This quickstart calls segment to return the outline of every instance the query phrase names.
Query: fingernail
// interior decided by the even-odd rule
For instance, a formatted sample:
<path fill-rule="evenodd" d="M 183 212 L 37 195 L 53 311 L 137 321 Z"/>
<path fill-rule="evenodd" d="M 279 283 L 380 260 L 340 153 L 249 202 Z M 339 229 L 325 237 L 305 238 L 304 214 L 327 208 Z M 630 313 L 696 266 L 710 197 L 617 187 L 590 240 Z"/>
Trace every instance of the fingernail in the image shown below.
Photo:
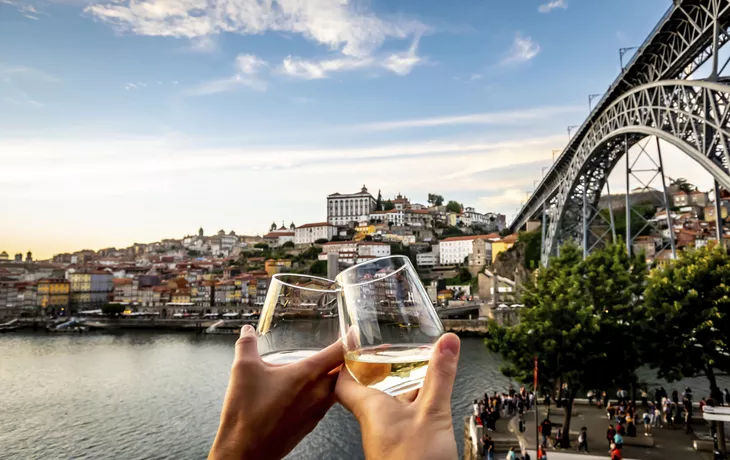
<path fill-rule="evenodd" d="M 458 355 L 460 348 L 460 340 L 456 335 L 452 334 L 448 334 L 441 338 L 440 345 L 440 351 L 442 355 L 446 355 L 452 357 L 454 357 Z"/>
<path fill-rule="evenodd" d="M 255 330 L 254 329 L 251 325 L 247 324 L 243 326 L 243 327 L 241 330 L 241 336 L 246 335 L 252 334 Z"/>

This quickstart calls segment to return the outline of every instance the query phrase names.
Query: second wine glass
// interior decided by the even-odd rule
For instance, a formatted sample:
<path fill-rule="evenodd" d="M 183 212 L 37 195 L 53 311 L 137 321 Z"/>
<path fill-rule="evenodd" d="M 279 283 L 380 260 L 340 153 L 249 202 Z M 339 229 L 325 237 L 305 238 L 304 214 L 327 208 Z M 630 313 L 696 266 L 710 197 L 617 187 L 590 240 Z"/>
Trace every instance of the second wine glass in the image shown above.
<path fill-rule="evenodd" d="M 428 295 L 409 259 L 404 256 L 390 256 L 372 260 L 346 269 L 337 276 L 340 327 L 345 351 L 345 364 L 352 376 L 362 384 L 395 395 L 416 389 L 422 386 L 434 344 L 443 333 L 443 327 Z"/>

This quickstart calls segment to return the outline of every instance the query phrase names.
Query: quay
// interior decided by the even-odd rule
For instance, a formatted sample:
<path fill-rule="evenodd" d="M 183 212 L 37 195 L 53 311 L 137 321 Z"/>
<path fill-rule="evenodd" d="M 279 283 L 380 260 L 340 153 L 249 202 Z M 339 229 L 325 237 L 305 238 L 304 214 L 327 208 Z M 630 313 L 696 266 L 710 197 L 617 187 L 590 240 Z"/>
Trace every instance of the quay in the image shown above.
<path fill-rule="evenodd" d="M 637 424 L 637 436 L 633 437 L 624 436 L 623 456 L 625 460 L 712 460 L 712 443 L 707 422 L 700 417 L 693 417 L 693 432 L 686 435 L 684 427 L 670 428 L 653 427 L 652 436 L 643 436 L 643 423 Z M 608 458 L 605 434 L 609 423 L 615 423 L 607 418 L 605 410 L 589 404 L 586 399 L 575 399 L 570 431 L 572 447 L 567 449 L 554 449 L 548 446 L 547 455 L 549 460 Z M 535 410 L 524 412 L 525 431 L 520 433 L 518 429 L 518 417 L 507 419 L 503 417 L 497 421 L 496 430 L 488 433 L 495 444 L 495 458 L 501 458 L 512 446 L 520 459 L 520 446 L 526 447 L 532 459 L 536 458 L 535 453 L 536 436 L 535 427 Z M 478 460 L 482 459 L 480 440 L 484 431 L 482 427 L 475 424 L 473 416 L 466 416 L 464 420 L 464 460 Z M 577 438 L 580 427 L 587 427 L 589 454 L 577 453 Z M 564 412 L 553 405 L 550 408 L 550 419 L 556 429 L 561 425 Z M 548 415 L 546 406 L 538 404 L 540 422 Z"/>
<path fill-rule="evenodd" d="M 213 319 L 172 319 L 150 318 L 84 318 L 83 324 L 93 330 L 145 330 L 178 331 L 201 332 L 219 322 L 221 320 Z M 20 318 L 15 324 L 20 327 L 17 329 L 29 329 L 38 330 L 45 329 L 47 324 L 53 324 L 45 318 Z M 256 325 L 257 319 L 235 319 L 237 320 L 226 320 L 226 326 L 239 328 L 245 324 L 249 324 Z"/>

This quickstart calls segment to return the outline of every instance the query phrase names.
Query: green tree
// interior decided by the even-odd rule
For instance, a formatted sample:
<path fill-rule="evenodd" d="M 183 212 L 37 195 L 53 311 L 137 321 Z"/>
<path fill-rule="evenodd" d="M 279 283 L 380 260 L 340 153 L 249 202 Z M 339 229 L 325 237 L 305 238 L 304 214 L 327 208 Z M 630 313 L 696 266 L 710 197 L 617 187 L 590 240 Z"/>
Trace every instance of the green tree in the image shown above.
<path fill-rule="evenodd" d="M 652 227 L 647 225 L 646 221 L 652 218 L 656 213 L 656 209 L 654 205 L 650 203 L 640 203 L 632 205 L 631 229 L 632 237 L 644 235 L 650 235 L 653 231 Z M 625 208 L 618 208 L 613 210 L 614 219 L 616 232 L 618 236 L 625 236 L 626 232 L 626 221 Z M 610 222 L 610 214 L 608 209 L 602 209 L 600 212 L 606 222 Z"/>
<path fill-rule="evenodd" d="M 329 241 L 325 238 L 320 238 L 314 241 L 315 244 L 319 244 L 320 245 L 325 244 Z"/>
<path fill-rule="evenodd" d="M 563 246 L 559 257 L 551 259 L 549 266 L 541 269 L 535 281 L 527 281 L 522 299 L 525 308 L 520 311 L 520 323 L 512 327 L 501 327 L 494 323 L 490 324 L 487 347 L 506 358 L 502 373 L 526 384 L 532 381 L 533 357 L 538 357 L 540 368 L 540 382 L 544 387 L 559 388 L 567 384 L 561 444 L 568 447 L 573 400 L 579 390 L 605 387 L 611 384 L 625 384 L 634 381 L 633 374 L 639 362 L 632 347 L 638 326 L 631 311 L 637 309 L 644 280 L 645 266 L 639 258 L 629 259 L 624 246 L 620 244 L 595 251 L 583 261 L 582 252 L 574 245 Z"/>
<path fill-rule="evenodd" d="M 686 193 L 690 193 L 697 189 L 684 178 L 676 178 L 678 179 L 673 179 L 670 184 L 670 186 L 674 186 L 678 188 L 680 190 L 685 192 Z"/>
<path fill-rule="evenodd" d="M 472 276 L 470 271 L 466 268 L 461 268 L 461 269 L 459 273 L 458 278 L 461 284 L 468 284 L 472 280 Z"/>
<path fill-rule="evenodd" d="M 327 261 L 321 260 L 317 260 L 311 265 L 309 270 L 310 274 L 318 276 L 327 276 Z"/>
<path fill-rule="evenodd" d="M 292 241 L 287 241 L 282 244 L 282 248 L 289 249 L 291 249 L 295 247 L 295 243 Z"/>
<path fill-rule="evenodd" d="M 457 213 L 461 213 L 462 209 L 461 205 L 458 202 L 451 200 L 446 204 L 446 211 Z"/>
<path fill-rule="evenodd" d="M 254 248 L 265 250 L 267 250 L 269 249 L 269 245 L 266 243 L 261 242 L 259 243 L 254 244 Z"/>
<path fill-rule="evenodd" d="M 456 236 L 463 236 L 464 232 L 459 228 L 455 226 L 450 226 L 444 230 L 440 236 L 442 238 L 446 238 Z"/>
<path fill-rule="evenodd" d="M 644 297 L 644 315 L 650 321 L 641 336 L 642 344 L 639 348 L 645 350 L 644 359 L 651 367 L 658 369 L 658 377 L 673 381 L 687 377 L 702 375 L 707 377 L 713 397 L 719 397 L 719 390 L 716 379 L 716 372 L 730 372 L 730 342 L 727 335 L 730 330 L 730 258 L 722 247 L 706 248 L 682 252 L 678 260 L 673 261 L 664 267 L 655 268 L 649 276 Z"/>
<path fill-rule="evenodd" d="M 396 207 L 395 206 L 393 202 L 389 199 L 387 200 L 386 200 L 383 206 L 383 210 L 387 211 L 392 210 Z"/>
<path fill-rule="evenodd" d="M 443 196 L 436 194 L 429 193 L 428 196 L 427 202 L 433 206 L 440 206 L 442 205 L 444 200 Z"/>
<path fill-rule="evenodd" d="M 379 189 L 376 203 L 376 211 L 382 211 L 383 209 L 383 204 L 381 191 Z"/>

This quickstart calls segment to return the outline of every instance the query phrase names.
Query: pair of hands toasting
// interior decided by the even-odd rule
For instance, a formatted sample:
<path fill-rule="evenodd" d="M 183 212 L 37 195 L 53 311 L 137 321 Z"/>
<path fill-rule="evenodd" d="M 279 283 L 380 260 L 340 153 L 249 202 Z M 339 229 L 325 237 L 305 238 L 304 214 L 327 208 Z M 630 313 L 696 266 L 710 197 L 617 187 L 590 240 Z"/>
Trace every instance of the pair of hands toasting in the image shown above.
<path fill-rule="evenodd" d="M 367 459 L 455 459 L 457 454 L 451 418 L 450 400 L 455 378 L 461 342 L 454 334 L 445 334 L 436 344 L 423 388 L 395 397 L 364 386 L 354 380 L 346 370 L 340 371 L 343 360 L 342 346 L 339 341 L 315 355 L 292 364 L 276 365 L 265 363 L 258 354 L 256 331 L 246 324 L 237 342 L 234 361 L 221 415 L 220 426 L 209 456 L 211 460 L 249 459 L 256 460 L 280 459 L 286 455 L 314 428 L 334 403 L 338 402 L 354 414 L 361 426 L 363 447 Z"/>

